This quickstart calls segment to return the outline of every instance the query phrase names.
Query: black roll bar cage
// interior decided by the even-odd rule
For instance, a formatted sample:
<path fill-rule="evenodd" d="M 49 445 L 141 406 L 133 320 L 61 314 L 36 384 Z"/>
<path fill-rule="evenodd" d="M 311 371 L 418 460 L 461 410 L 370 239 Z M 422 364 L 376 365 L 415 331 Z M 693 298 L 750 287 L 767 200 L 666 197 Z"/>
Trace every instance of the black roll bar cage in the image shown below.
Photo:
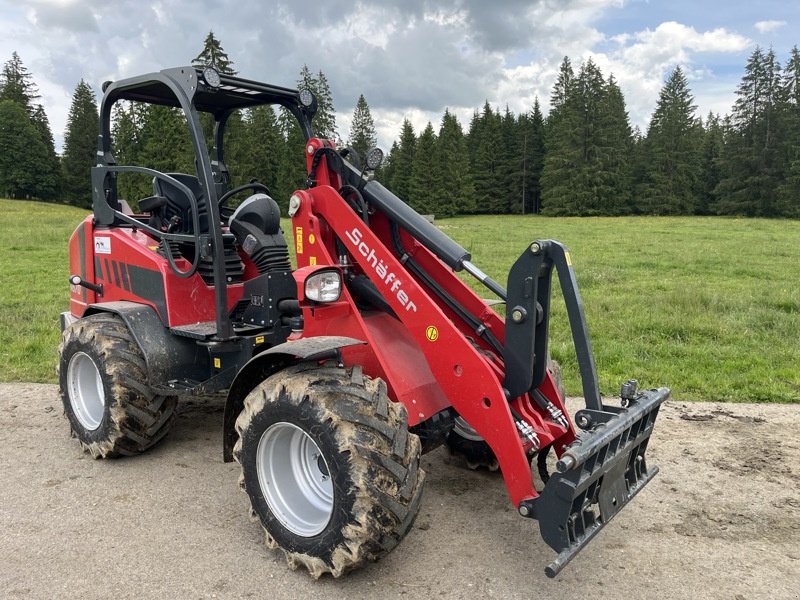
<path fill-rule="evenodd" d="M 116 102 L 129 101 L 180 108 L 186 119 L 194 153 L 197 176 L 204 193 L 201 202 L 205 202 L 210 225 L 221 223 L 218 200 L 226 191 L 228 180 L 223 145 L 225 126 L 230 115 L 237 110 L 268 104 L 277 104 L 286 108 L 295 116 L 305 140 L 314 136 L 311 124 L 315 103 L 308 107 L 302 104 L 298 90 L 266 84 L 230 75 L 219 74 L 219 85 L 213 85 L 205 80 L 202 69 L 191 66 L 172 68 L 104 84 L 99 114 L 100 120 L 96 166 L 92 170 L 93 210 L 96 224 L 100 226 L 129 225 L 139 227 L 159 239 L 179 241 L 194 241 L 196 248 L 194 264 L 209 243 L 213 264 L 213 277 L 215 292 L 216 339 L 222 341 L 234 338 L 234 333 L 227 309 L 227 289 L 222 232 L 219 226 L 210 226 L 208 234 L 201 236 L 198 225 L 199 208 L 197 199 L 187 187 L 168 175 L 145 167 L 117 165 L 113 152 L 111 129 L 112 109 Z M 169 181 L 189 198 L 193 216 L 194 236 L 164 233 L 123 213 L 117 194 L 116 175 L 125 172 L 139 172 Z M 215 122 L 213 137 L 214 145 L 209 152 L 199 115 L 200 111 L 213 115 Z M 167 243 L 167 260 L 178 275 L 187 276 L 196 269 L 196 263 L 185 273 L 177 269 Z"/>

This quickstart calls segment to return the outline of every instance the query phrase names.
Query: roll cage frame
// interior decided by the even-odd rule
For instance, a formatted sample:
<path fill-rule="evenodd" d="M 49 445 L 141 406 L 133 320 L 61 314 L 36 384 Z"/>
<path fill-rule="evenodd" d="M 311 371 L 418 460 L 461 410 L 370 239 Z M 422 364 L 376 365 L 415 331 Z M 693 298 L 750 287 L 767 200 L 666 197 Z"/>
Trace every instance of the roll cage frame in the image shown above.
<path fill-rule="evenodd" d="M 92 206 L 96 226 L 130 226 L 138 228 L 163 241 L 166 257 L 174 271 L 180 276 L 191 276 L 201 255 L 212 257 L 215 298 L 216 340 L 231 340 L 235 335 L 227 309 L 227 288 L 222 231 L 216 224 L 221 223 L 219 199 L 228 189 L 229 175 L 224 159 L 224 134 L 229 117 L 237 110 L 277 104 L 287 109 L 295 117 L 305 140 L 314 136 L 311 121 L 316 108 L 316 100 L 302 104 L 300 90 L 266 84 L 191 66 L 166 69 L 143 75 L 105 83 L 100 108 L 100 128 L 95 166 L 92 170 Z M 181 109 L 186 120 L 195 160 L 196 174 L 203 193 L 199 201 L 187 186 L 168 174 L 142 166 L 118 165 L 113 152 L 112 127 L 112 109 L 120 101 L 138 102 Z M 122 211 L 117 192 L 117 177 L 118 173 L 139 173 L 170 182 L 188 198 L 193 222 L 193 234 L 164 232 Z M 177 268 L 169 246 L 169 242 L 193 242 L 197 249 L 192 267 L 183 273 Z M 199 113 L 208 113 L 214 118 L 213 147 L 209 150 Z M 199 226 L 200 207 L 197 202 L 205 203 L 210 226 L 208 232 L 201 232 Z"/>

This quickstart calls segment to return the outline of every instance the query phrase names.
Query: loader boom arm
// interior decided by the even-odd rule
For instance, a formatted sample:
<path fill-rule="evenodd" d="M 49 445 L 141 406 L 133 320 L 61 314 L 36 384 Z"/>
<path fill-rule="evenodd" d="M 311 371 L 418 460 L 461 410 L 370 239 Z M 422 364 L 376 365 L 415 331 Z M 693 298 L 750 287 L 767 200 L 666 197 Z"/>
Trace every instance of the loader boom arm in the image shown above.
<path fill-rule="evenodd" d="M 506 290 L 473 265 L 469 253 L 379 183 L 368 180 L 324 141 L 313 139 L 308 142 L 309 189 L 294 193 L 291 209 L 299 267 L 329 265 L 343 269 L 346 278 L 367 276 L 374 287 L 375 306 L 387 306 L 409 337 L 405 347 L 410 354 L 417 353 L 436 381 L 425 389 L 404 388 L 402 382 L 416 375 L 404 370 L 405 359 L 393 361 L 374 348 L 379 365 L 371 375 L 384 377 L 396 399 L 408 408 L 410 425 L 421 424 L 449 405 L 475 429 L 497 457 L 511 500 L 522 516 L 538 518 L 544 540 L 560 554 L 546 572 L 553 577 L 658 471 L 646 468 L 645 451 L 660 404 L 670 395 L 666 388 L 631 396 L 627 407 L 615 408 L 603 404 L 582 301 L 568 250 L 553 239 L 533 241 L 511 267 Z M 561 287 L 578 360 L 587 409 L 579 413 L 580 434 L 567 418 L 564 402 L 546 367 L 552 275 L 555 270 Z M 356 323 L 346 334 L 366 340 L 369 347 L 381 338 L 371 326 L 374 311 L 358 309 L 352 296 L 346 296 L 339 323 Z M 559 458 L 560 472 L 551 476 L 540 496 L 532 484 L 529 458 L 552 447 Z M 455 274 L 463 269 L 508 303 L 505 322 Z M 344 351 L 343 355 L 363 361 L 363 347 Z M 318 335 L 326 332 L 307 329 L 302 335 Z M 349 201 L 348 194 L 357 196 L 359 202 Z"/>

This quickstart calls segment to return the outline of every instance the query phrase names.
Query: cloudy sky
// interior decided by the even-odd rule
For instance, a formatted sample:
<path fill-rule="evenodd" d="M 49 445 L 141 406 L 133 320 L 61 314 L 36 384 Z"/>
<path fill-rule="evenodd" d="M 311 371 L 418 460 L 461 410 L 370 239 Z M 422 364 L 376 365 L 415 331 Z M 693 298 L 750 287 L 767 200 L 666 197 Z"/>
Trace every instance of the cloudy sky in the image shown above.
<path fill-rule="evenodd" d="M 700 113 L 729 111 L 746 59 L 756 46 L 773 47 L 783 62 L 792 46 L 800 43 L 800 2 L 785 0 L 465 0 L 449 2 L 426 0 L 272 0 L 0 0 L 0 61 L 6 62 L 16 50 L 37 83 L 59 147 L 62 139 L 72 93 L 82 77 L 98 92 L 103 81 L 189 63 L 199 52 L 208 30 L 213 30 L 242 76 L 294 87 L 301 65 L 324 72 L 332 86 L 340 136 L 347 138 L 353 108 L 360 92 L 366 96 L 384 149 L 397 137 L 402 119 L 408 116 L 419 130 L 430 119 L 437 125 L 446 106 L 456 113 L 466 127 L 473 110 L 485 101 L 518 112 L 529 110 L 537 95 L 547 111 L 549 94 L 562 58 L 568 54 L 576 66 L 591 56 L 606 76 L 613 72 L 625 94 L 632 123 L 645 129 L 665 75 L 678 64 L 686 70 Z"/>

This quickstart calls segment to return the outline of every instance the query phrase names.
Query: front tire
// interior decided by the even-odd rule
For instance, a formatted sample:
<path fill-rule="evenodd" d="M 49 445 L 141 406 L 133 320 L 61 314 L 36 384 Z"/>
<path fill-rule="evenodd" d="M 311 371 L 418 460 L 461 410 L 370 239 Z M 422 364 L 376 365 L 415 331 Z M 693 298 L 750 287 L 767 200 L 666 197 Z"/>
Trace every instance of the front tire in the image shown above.
<path fill-rule="evenodd" d="M 421 445 L 418 437 L 408 432 L 406 408 L 389 400 L 383 380 L 365 378 L 358 365 L 350 370 L 334 366 L 303 363 L 286 369 L 266 379 L 248 395 L 235 425 L 239 436 L 233 452 L 242 469 L 240 484 L 250 497 L 252 509 L 264 529 L 266 546 L 282 549 L 291 568 L 305 567 L 315 579 L 328 572 L 335 577 L 379 559 L 393 549 L 409 531 L 419 509 L 425 474 L 419 466 Z"/>
<path fill-rule="evenodd" d="M 82 447 L 96 458 L 109 458 L 139 454 L 156 444 L 167 434 L 175 418 L 176 397 L 153 394 L 146 383 L 146 365 L 141 352 L 123 321 L 117 315 L 102 313 L 80 319 L 67 328 L 62 336 L 58 374 L 65 415 L 69 421 L 72 435 L 78 439 Z"/>

